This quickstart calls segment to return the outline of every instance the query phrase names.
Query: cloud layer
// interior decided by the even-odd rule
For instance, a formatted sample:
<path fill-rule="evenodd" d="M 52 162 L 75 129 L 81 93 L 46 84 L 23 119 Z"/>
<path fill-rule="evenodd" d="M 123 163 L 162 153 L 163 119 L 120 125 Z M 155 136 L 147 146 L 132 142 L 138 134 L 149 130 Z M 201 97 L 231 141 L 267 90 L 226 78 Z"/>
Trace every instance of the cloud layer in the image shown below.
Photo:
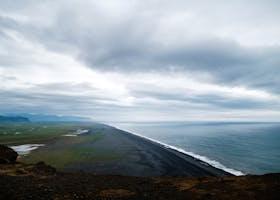
<path fill-rule="evenodd" d="M 186 0 L 164 1 L 153 0 L 145 1 L 134 0 L 82 1 L 67 0 L 49 1 L 0 1 L 0 95 L 0 112 L 43 112 L 60 114 L 89 116 L 97 120 L 105 121 L 124 120 L 206 120 L 210 119 L 229 120 L 266 120 L 278 121 L 280 114 L 280 51 L 279 2 L 275 0 L 261 1 L 233 1 L 227 2 L 219 0 L 207 1 L 190 1 Z"/>

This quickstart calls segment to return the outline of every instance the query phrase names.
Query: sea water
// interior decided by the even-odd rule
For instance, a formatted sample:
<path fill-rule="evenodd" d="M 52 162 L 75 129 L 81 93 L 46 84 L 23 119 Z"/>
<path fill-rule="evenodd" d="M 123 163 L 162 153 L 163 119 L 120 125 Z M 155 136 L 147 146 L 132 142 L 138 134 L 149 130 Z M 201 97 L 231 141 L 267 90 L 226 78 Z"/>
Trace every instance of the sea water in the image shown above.
<path fill-rule="evenodd" d="M 200 122 L 165 122 L 141 123 L 124 122 L 120 123 L 114 123 L 112 125 L 124 130 L 144 136 L 168 145 L 172 148 L 174 148 L 198 158 L 216 167 L 220 168 L 237 175 L 248 174 L 260 174 L 280 172 L 280 123 L 242 123 Z"/>

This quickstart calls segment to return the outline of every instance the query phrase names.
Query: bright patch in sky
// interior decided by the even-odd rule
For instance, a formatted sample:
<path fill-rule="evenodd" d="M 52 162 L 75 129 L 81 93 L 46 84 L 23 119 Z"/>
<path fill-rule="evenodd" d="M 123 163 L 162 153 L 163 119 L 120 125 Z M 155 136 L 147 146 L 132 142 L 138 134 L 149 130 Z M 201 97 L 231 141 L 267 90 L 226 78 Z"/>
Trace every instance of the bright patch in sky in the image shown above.
<path fill-rule="evenodd" d="M 183 1 L 179 0 L 162 2 L 157 0 L 143 1 L 134 0 L 130 1 L 121 0 L 115 1 L 72 1 L 59 0 L 54 2 L 36 1 L 0 1 L 0 113 L 28 112 L 37 113 L 86 116 L 101 121 L 212 120 L 280 121 L 280 69 L 280 38 L 278 1 L 243 1 L 222 2 L 217 0 L 211 1 Z"/>

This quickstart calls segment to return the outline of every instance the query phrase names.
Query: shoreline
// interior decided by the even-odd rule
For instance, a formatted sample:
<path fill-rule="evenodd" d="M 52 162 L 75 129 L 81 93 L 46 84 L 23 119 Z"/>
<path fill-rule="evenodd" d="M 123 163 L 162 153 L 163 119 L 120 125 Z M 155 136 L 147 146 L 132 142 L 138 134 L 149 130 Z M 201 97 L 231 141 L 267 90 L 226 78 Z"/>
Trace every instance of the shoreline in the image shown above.
<path fill-rule="evenodd" d="M 160 153 L 164 162 L 169 162 L 169 165 L 163 166 L 164 170 L 168 172 L 167 174 L 161 174 L 164 176 L 188 176 L 192 177 L 215 176 L 217 177 L 222 176 L 235 176 L 234 174 L 218 168 L 213 166 L 208 163 L 196 158 L 192 156 L 172 148 L 166 144 L 160 142 L 134 133 L 123 130 L 113 126 L 108 125 L 119 133 L 123 134 L 127 137 L 131 139 L 136 143 L 143 143 L 146 148 L 152 148 L 156 151 Z M 172 172 L 172 168 L 174 168 L 176 172 Z M 177 162 L 173 162 L 174 159 Z M 163 162 L 161 161 L 155 161 L 158 162 Z M 180 168 L 182 170 L 177 170 Z"/>
<path fill-rule="evenodd" d="M 215 176 L 231 176 L 234 174 L 211 165 L 204 161 L 168 145 L 155 140 L 120 129 L 116 127 L 104 124 L 95 124 L 88 127 L 90 133 L 74 137 L 60 137 L 48 144 L 31 152 L 28 156 L 22 158 L 22 162 L 33 163 L 43 161 L 51 165 L 61 171 L 70 172 L 75 172 L 79 171 L 90 172 L 101 175 L 108 174 L 115 175 L 151 177 L 160 176 L 192 177 Z M 58 155 L 66 155 L 59 158 Z"/>
<path fill-rule="evenodd" d="M 142 135 L 129 130 L 126 130 L 119 127 L 112 125 L 108 125 L 120 131 L 122 131 L 126 133 L 126 134 L 130 134 L 134 136 L 138 137 L 159 146 L 160 148 L 164 148 L 164 149 L 173 153 L 177 156 L 179 156 L 189 162 L 198 162 L 203 165 L 208 167 L 212 167 L 216 169 L 221 170 L 225 172 L 229 175 L 240 176 L 242 176 L 247 175 L 242 172 L 231 168 L 229 168 L 218 162 L 219 161 L 212 160 L 204 156 L 199 155 L 192 152 L 189 152 L 181 148 L 176 147 L 162 142 L 148 137 Z"/>

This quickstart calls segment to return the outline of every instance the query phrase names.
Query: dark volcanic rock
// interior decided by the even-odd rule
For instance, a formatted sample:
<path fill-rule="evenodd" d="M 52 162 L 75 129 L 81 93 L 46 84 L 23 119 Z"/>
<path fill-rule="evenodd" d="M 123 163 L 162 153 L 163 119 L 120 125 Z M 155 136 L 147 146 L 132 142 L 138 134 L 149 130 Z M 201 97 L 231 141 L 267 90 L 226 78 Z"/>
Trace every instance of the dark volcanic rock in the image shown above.
<path fill-rule="evenodd" d="M 36 163 L 32 169 L 32 172 L 40 175 L 52 175 L 56 173 L 56 169 L 52 167 L 51 166 L 46 164 L 43 162 L 38 162 L 37 165 Z"/>
<path fill-rule="evenodd" d="M 0 164 L 4 164 L 15 163 L 16 160 L 18 156 L 17 152 L 16 152 L 12 149 L 4 145 L 0 145 Z"/>
<path fill-rule="evenodd" d="M 271 174 L 256 176 L 242 176 L 206 177 L 193 178 L 187 177 L 144 177 L 101 175 L 96 175 L 91 173 L 77 172 L 73 173 L 59 172 L 55 173 L 55 169 L 41 162 L 34 165 L 30 164 L 18 163 L 15 165 L 0 165 L 0 199 L 17 200 L 19 199 L 24 200 L 48 200 L 52 199 L 61 200 L 74 200 L 81 199 L 112 200 L 120 200 L 124 199 L 135 200 L 184 200 L 188 199 L 195 200 L 279 200 L 280 190 L 280 174 Z"/>

